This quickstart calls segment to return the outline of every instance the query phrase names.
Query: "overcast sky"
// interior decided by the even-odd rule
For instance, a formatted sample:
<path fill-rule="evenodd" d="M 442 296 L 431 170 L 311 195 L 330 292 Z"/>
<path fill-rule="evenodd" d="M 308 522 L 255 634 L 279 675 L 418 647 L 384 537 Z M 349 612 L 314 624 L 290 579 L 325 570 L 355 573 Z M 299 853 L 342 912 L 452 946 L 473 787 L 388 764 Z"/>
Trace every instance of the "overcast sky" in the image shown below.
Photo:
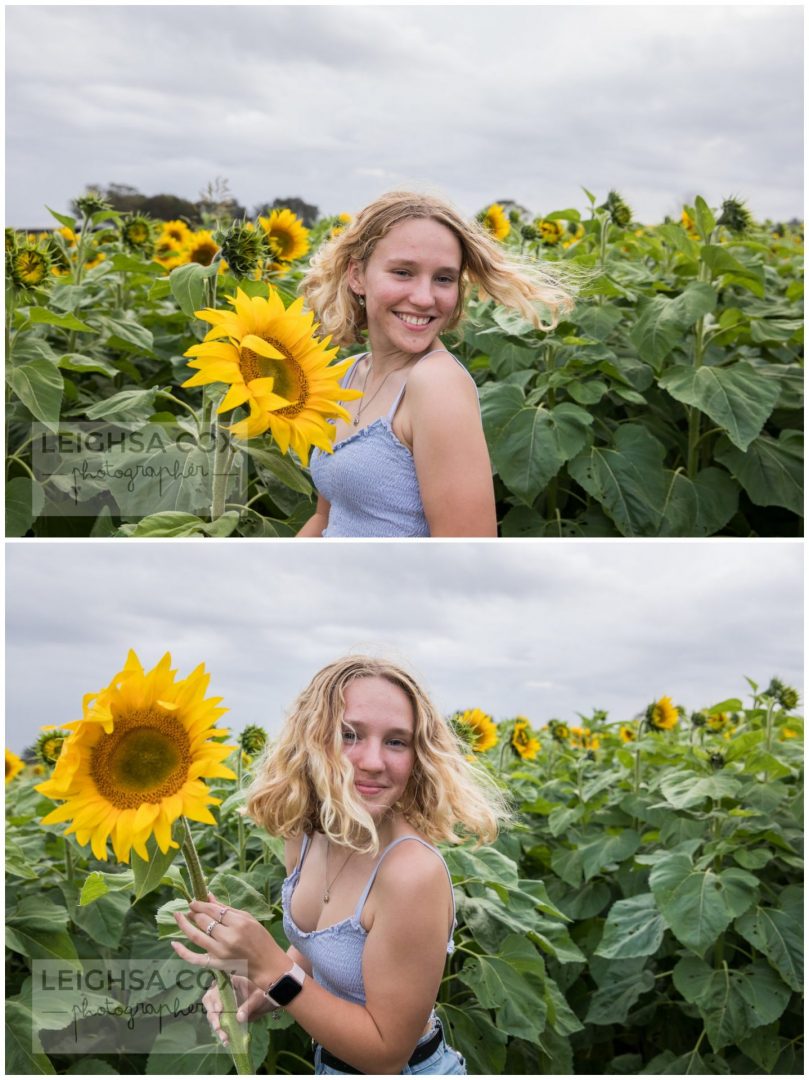
<path fill-rule="evenodd" d="M 18 752 L 33 741 L 41 725 L 79 718 L 83 694 L 101 689 L 121 667 L 131 646 L 149 668 L 168 650 L 183 676 L 203 660 L 212 674 L 210 693 L 223 697 L 230 711 L 222 722 L 237 730 L 252 722 L 277 731 L 290 704 L 321 666 L 351 651 L 381 654 L 408 663 L 432 693 L 443 713 L 476 706 L 503 720 L 521 712 L 539 727 L 552 717 L 577 722 L 576 714 L 606 707 L 611 721 L 626 720 L 665 693 L 692 710 L 749 692 L 745 674 L 765 685 L 775 673 L 802 691 L 802 546 L 795 542 L 589 542 L 333 543 L 228 541 L 6 542 L 7 745 Z"/>
<path fill-rule="evenodd" d="M 803 217 L 802 76 L 803 12 L 801 6 L 302 6 L 6 6 L 7 225 L 30 228 L 53 224 L 43 205 L 63 212 L 88 183 L 130 183 L 146 194 L 172 193 L 194 200 L 214 177 L 227 177 L 232 194 L 248 209 L 277 197 L 300 196 L 326 213 L 354 212 L 382 192 L 408 185 L 444 193 L 469 215 L 496 199 L 512 198 L 536 213 L 587 205 L 582 185 L 602 199 L 612 186 L 619 190 L 641 221 L 658 222 L 700 192 L 714 207 L 730 194 L 745 198 L 756 219 Z"/>

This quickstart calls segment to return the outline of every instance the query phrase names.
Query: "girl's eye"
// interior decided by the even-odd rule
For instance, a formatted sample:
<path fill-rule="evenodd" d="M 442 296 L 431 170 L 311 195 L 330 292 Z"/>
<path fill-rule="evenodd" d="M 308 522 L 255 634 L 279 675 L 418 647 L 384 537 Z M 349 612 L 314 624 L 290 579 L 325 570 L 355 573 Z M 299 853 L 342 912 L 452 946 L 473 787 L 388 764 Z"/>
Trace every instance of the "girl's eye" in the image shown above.
<path fill-rule="evenodd" d="M 348 730 L 343 730 L 342 735 L 344 741 L 353 742 L 356 738 L 356 733 L 352 731 Z"/>

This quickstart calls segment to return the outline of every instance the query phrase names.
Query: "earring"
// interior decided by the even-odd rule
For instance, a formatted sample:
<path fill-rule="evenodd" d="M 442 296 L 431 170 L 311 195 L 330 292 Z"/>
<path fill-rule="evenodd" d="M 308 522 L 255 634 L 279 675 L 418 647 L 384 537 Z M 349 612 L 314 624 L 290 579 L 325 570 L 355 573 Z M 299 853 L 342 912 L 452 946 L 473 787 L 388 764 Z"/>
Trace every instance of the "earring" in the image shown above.
<path fill-rule="evenodd" d="M 357 299 L 359 304 L 361 308 L 365 308 L 365 299 L 363 295 L 359 294 L 357 294 Z"/>

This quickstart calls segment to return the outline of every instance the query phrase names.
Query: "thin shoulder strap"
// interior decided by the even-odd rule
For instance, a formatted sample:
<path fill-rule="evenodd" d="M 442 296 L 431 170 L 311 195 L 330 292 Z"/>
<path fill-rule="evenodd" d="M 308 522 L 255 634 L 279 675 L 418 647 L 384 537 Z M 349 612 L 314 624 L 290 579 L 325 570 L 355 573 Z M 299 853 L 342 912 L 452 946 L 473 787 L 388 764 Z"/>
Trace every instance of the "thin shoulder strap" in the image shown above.
<path fill-rule="evenodd" d="M 383 850 L 360 897 L 354 916 L 354 921 L 359 921 L 361 913 L 381 865 L 386 855 L 396 846 L 402 842 L 409 840 L 415 840 L 437 855 L 446 870 L 450 886 L 450 891 L 452 899 L 453 921 L 454 926 L 456 912 L 453 886 L 451 876 L 446 863 L 438 849 L 428 843 L 419 837 L 408 835 L 397 838 Z"/>
<path fill-rule="evenodd" d="M 295 872 L 299 872 L 301 868 L 305 856 L 310 846 L 311 838 L 309 834 L 305 833 L 304 832 L 298 860 L 295 868 Z"/>
<path fill-rule="evenodd" d="M 344 389 L 348 388 L 351 384 L 358 366 L 363 359 L 368 356 L 368 352 L 361 354 L 356 358 L 341 382 L 341 387 Z"/>
<path fill-rule="evenodd" d="M 405 393 L 408 379 L 406 379 L 403 384 L 387 415 L 387 423 L 391 423 Z M 413 365 L 414 367 L 429 356 L 439 352 L 448 352 L 443 348 L 431 351 L 423 356 Z M 463 364 L 453 354 L 449 354 L 468 376 L 469 373 Z"/>

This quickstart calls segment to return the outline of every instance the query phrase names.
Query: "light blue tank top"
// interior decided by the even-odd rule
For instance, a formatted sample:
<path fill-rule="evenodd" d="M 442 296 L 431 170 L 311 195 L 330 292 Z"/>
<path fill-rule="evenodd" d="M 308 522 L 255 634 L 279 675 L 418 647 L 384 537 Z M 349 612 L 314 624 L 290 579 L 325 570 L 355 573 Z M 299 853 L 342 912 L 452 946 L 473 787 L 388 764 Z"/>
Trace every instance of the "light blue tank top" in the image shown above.
<path fill-rule="evenodd" d="M 291 917 L 291 899 L 298 882 L 303 861 L 310 844 L 310 837 L 304 834 L 299 860 L 291 874 L 284 880 L 281 891 L 284 929 L 289 943 L 297 949 L 310 961 L 313 978 L 328 991 L 341 998 L 359 1004 L 365 1004 L 366 998 L 362 970 L 362 956 L 368 933 L 360 923 L 360 916 L 383 859 L 395 846 L 406 840 L 415 840 L 438 855 L 447 871 L 452 892 L 452 883 L 446 863 L 437 849 L 418 837 L 404 836 L 395 840 L 383 850 L 360 897 L 353 915 L 331 926 L 309 932 L 301 931 Z M 451 934 L 446 951 L 451 954 L 455 949 Z M 455 926 L 455 906 L 453 893 L 453 930 Z"/>
<path fill-rule="evenodd" d="M 405 382 L 387 414 L 336 444 L 331 455 L 313 448 L 310 460 L 310 472 L 317 490 L 330 504 L 329 522 L 322 535 L 326 537 L 426 537 L 430 535 L 419 488 L 413 456 L 410 451 L 395 435 L 392 429 L 393 419 L 406 389 Z M 343 378 L 342 387 L 350 385 L 358 364 L 367 354 L 361 354 Z M 417 363 L 436 352 L 446 351 L 442 348 L 426 354 Z M 453 357 L 467 375 L 466 367 Z"/>

